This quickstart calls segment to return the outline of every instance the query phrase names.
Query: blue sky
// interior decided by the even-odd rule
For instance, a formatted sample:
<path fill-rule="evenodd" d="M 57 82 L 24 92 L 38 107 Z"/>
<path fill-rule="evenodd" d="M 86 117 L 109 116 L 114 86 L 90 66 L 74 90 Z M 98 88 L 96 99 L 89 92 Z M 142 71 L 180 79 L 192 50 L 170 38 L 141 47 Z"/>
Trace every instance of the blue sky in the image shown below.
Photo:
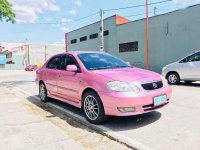
<path fill-rule="evenodd" d="M 91 0 L 7 0 L 14 5 L 13 6 L 16 13 L 16 19 L 18 21 L 14 24 L 4 22 L 0 24 L 0 42 L 24 42 L 27 37 L 28 43 L 37 43 L 48 44 L 63 43 L 64 39 L 64 33 L 78 28 L 91 23 L 95 22 L 99 20 L 99 14 L 94 15 L 85 19 L 77 21 L 77 19 L 84 17 L 99 11 L 100 8 L 104 9 L 115 8 L 145 4 L 145 0 L 103 0 L 99 1 Z M 156 7 L 156 14 L 160 14 L 187 7 L 187 6 L 195 4 L 200 3 L 200 0 L 173 0 L 172 2 L 168 2 L 149 6 L 150 17 L 153 15 L 154 7 Z M 117 14 L 124 16 L 129 16 L 128 19 L 133 20 L 139 19 L 145 17 L 145 7 L 139 7 L 130 9 L 114 11 L 105 12 L 104 17 L 107 17 L 112 15 Z M 164 0 L 149 0 L 149 3 L 159 2 Z"/>

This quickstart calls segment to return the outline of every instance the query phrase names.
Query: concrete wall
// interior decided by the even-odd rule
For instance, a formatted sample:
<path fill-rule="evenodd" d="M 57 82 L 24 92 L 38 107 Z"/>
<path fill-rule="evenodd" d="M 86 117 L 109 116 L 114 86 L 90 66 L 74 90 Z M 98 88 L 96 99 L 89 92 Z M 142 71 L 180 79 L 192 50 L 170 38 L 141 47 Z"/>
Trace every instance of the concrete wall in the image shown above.
<path fill-rule="evenodd" d="M 68 33 L 68 44 L 69 42 L 68 49 L 70 51 L 85 50 L 94 51 L 98 51 L 100 47 L 100 22 L 96 22 L 96 23 L 89 25 L 74 31 Z M 109 35 L 104 37 L 105 41 L 104 49 L 109 52 L 111 52 L 116 45 L 116 29 L 115 22 L 116 24 L 115 15 L 104 20 L 104 31 L 107 30 L 109 30 Z M 98 33 L 98 38 L 94 39 L 89 39 L 89 35 L 93 34 L 97 33 Z M 87 41 L 80 42 L 80 37 L 84 37 L 82 36 L 87 36 Z M 77 39 L 77 43 L 73 44 L 71 44 L 71 40 L 74 40 L 72 39 Z"/>
<path fill-rule="evenodd" d="M 168 64 L 176 61 L 190 53 L 196 50 L 200 49 L 200 44 L 199 40 L 200 36 L 200 29 L 199 31 L 200 23 L 200 5 L 194 6 L 187 9 L 181 10 L 171 13 L 154 17 L 151 18 L 149 24 L 149 44 L 150 48 L 149 49 L 150 55 L 149 59 L 150 63 L 150 69 L 155 71 L 160 72 L 162 67 Z M 132 22 L 118 27 L 118 45 L 120 42 L 133 41 L 139 41 L 139 51 L 135 52 L 131 52 L 121 53 L 116 52 L 116 55 L 118 55 L 124 59 L 131 62 L 132 64 L 140 62 L 145 66 L 145 47 L 146 49 L 145 40 L 145 20 L 140 20 L 138 21 Z"/>
<path fill-rule="evenodd" d="M 24 56 L 22 55 L 13 55 L 12 57 L 14 64 L 6 64 L 4 69 L 7 70 L 23 70 L 25 68 L 24 63 Z"/>
<path fill-rule="evenodd" d="M 178 60 L 196 50 L 200 49 L 200 41 L 199 43 L 200 35 L 200 29 L 199 31 L 200 23 L 200 5 L 196 5 L 188 8 L 162 15 L 153 17 L 149 19 L 149 39 L 150 37 L 149 46 L 150 46 L 149 50 L 150 54 L 149 57 L 150 65 L 150 69 L 157 72 L 161 72 L 162 67 L 168 64 Z M 146 43 L 145 42 L 145 19 L 132 22 L 118 26 L 115 23 L 114 19 L 116 18 L 112 17 L 105 20 L 104 25 L 105 23 L 106 28 L 110 30 L 110 35 L 107 37 L 105 37 L 105 50 L 110 53 L 120 57 L 126 61 L 129 61 L 130 63 L 142 68 L 146 67 L 145 66 Z M 78 42 L 81 36 L 86 35 L 97 32 L 101 23 L 98 23 L 87 26 L 69 33 L 68 36 L 69 41 L 74 38 L 77 38 Z M 69 45 L 69 50 L 98 50 L 100 38 L 99 37 L 98 41 L 90 40 L 83 42 Z M 131 52 L 127 52 L 119 53 L 119 43 L 133 42 L 138 41 L 139 47 L 138 51 Z"/>
<path fill-rule="evenodd" d="M 1 64 L 0 69 L 13 70 L 23 70 L 28 64 L 28 57 L 29 59 L 29 64 L 32 65 L 36 65 L 41 66 L 45 62 L 45 58 L 46 60 L 48 59 L 52 56 L 56 54 L 65 52 L 65 46 L 63 45 L 53 45 L 35 44 L 31 44 L 27 46 L 26 47 L 22 52 L 21 47 L 14 49 L 19 51 L 12 54 L 12 59 L 14 63 L 15 64 L 10 64 L 2 65 Z"/>
<path fill-rule="evenodd" d="M 38 45 L 32 44 L 30 45 L 29 46 L 29 52 L 30 64 L 41 65 L 45 62 L 45 58 L 46 60 L 48 59 L 52 56 L 56 54 L 65 52 L 65 46 L 63 45 L 42 45 L 44 44 Z"/>

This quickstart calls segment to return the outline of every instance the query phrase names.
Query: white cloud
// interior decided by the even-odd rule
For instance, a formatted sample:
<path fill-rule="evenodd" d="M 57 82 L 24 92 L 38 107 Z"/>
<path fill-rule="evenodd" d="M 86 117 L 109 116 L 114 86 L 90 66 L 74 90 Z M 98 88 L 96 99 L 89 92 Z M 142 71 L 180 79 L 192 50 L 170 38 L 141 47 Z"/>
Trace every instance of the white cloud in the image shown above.
<path fill-rule="evenodd" d="M 45 20 L 48 22 L 52 21 L 53 19 L 50 17 L 44 17 L 44 21 Z"/>
<path fill-rule="evenodd" d="M 52 45 L 61 45 L 59 44 L 64 45 L 65 43 L 65 39 L 63 39 L 52 43 Z"/>
<path fill-rule="evenodd" d="M 81 0 L 74 0 L 75 5 L 80 6 L 78 7 L 82 6 L 82 4 Z"/>
<path fill-rule="evenodd" d="M 72 22 L 74 20 L 71 19 L 61 18 L 61 23 L 63 26 L 67 24 L 68 23 Z"/>
<path fill-rule="evenodd" d="M 68 12 L 70 15 L 76 15 L 77 12 L 75 8 L 70 9 Z"/>
<path fill-rule="evenodd" d="M 61 27 L 60 29 L 61 31 L 68 32 L 70 29 L 66 27 Z"/>
<path fill-rule="evenodd" d="M 13 6 L 14 11 L 15 9 L 16 15 L 16 20 L 17 22 L 26 23 L 32 23 L 36 22 L 37 18 L 38 18 L 38 14 L 42 13 L 46 11 L 51 11 L 56 12 L 60 10 L 59 6 L 56 4 L 55 0 L 22 0 L 9 0 L 9 1 Z"/>

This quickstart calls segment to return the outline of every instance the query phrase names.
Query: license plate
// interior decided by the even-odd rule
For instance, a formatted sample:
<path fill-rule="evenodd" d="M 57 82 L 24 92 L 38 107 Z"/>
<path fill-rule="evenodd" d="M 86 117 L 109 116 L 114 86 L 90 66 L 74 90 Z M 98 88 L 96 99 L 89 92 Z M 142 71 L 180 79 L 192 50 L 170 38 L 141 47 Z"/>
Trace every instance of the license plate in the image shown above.
<path fill-rule="evenodd" d="M 167 102 L 167 96 L 165 95 L 160 96 L 154 97 L 153 101 L 154 99 L 154 106 L 158 106 L 163 104 Z"/>

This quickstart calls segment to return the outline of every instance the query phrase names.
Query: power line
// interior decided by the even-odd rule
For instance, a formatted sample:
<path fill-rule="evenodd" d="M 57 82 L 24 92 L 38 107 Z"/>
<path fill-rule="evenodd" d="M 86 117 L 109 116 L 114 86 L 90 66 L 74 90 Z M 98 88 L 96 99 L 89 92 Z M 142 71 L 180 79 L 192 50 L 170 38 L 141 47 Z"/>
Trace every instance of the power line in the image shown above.
<path fill-rule="evenodd" d="M 98 12 L 100 11 L 96 12 L 87 16 L 77 19 L 73 20 L 76 21 L 78 21 L 88 18 L 92 16 L 94 16 L 100 13 Z"/>
<path fill-rule="evenodd" d="M 175 10 L 179 10 L 180 8 L 177 8 L 177 7 L 171 7 L 171 5 L 165 5 L 157 8 L 157 12 L 163 12 L 163 11 L 175 11 Z M 146 13 L 131 14 L 131 15 L 128 15 L 123 17 L 133 17 L 133 16 L 140 16 L 140 15 L 145 15 Z M 154 11 L 151 11 L 149 12 L 150 14 L 153 13 Z M 170 8 L 171 7 L 171 8 Z M 159 14 L 158 15 L 159 15 Z"/>
<path fill-rule="evenodd" d="M 128 7 L 114 8 L 107 9 L 103 10 L 106 12 L 109 11 L 113 11 L 116 10 L 114 11 L 119 10 L 129 9 L 133 8 L 142 7 L 146 6 L 146 4 L 142 4 L 140 5 L 128 6 Z M 151 5 L 163 3 L 168 2 L 173 0 L 165 0 L 163 1 L 150 3 L 147 5 Z"/>
<path fill-rule="evenodd" d="M 165 9 L 159 10 L 157 12 L 170 11 L 165 13 L 168 13 L 172 11 L 176 11 L 181 9 L 179 9 L 175 8 L 177 9 L 171 8 L 167 8 L 169 9 Z M 139 13 L 141 14 L 136 14 L 125 16 L 123 17 L 128 17 L 126 18 L 133 17 L 147 14 L 145 13 Z M 154 11 L 150 11 L 149 14 L 155 13 L 154 12 Z M 162 14 L 158 14 L 155 16 L 157 16 Z"/>
<path fill-rule="evenodd" d="M 76 22 L 89 18 L 98 14 L 99 12 L 100 11 L 96 12 L 84 17 L 72 20 L 71 22 Z M 30 23 L 31 24 L 52 24 L 59 25 L 65 23 L 69 23 L 66 21 L 62 21 L 64 22 L 61 21 L 59 22 L 44 22 Z"/>

